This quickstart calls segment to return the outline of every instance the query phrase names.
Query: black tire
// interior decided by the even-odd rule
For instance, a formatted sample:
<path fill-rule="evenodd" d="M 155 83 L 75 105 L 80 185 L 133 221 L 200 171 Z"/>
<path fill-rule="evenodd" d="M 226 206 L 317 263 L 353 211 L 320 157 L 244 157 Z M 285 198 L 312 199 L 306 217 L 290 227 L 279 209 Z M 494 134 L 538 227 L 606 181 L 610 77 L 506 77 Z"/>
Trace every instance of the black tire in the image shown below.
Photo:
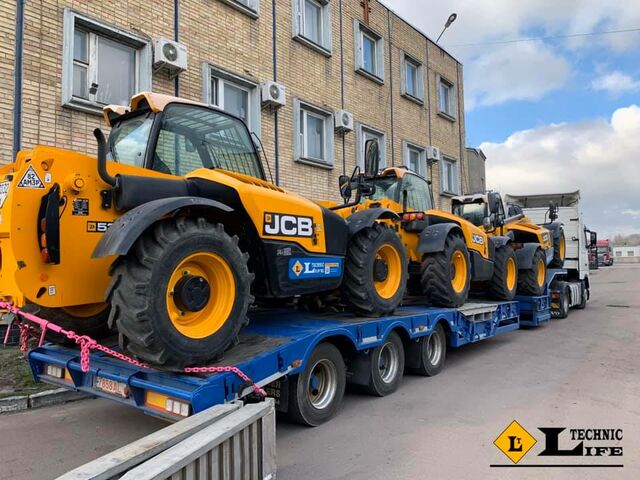
<path fill-rule="evenodd" d="M 396 332 L 391 332 L 383 344 L 371 350 L 369 354 L 370 358 L 370 380 L 368 386 L 365 387 L 366 391 L 372 395 L 383 397 L 395 392 L 398 388 L 401 382 L 403 376 L 405 361 L 405 354 L 402 340 Z"/>
<path fill-rule="evenodd" d="M 589 294 L 589 290 L 586 288 L 585 283 L 584 281 L 581 281 L 581 302 L 574 307 L 574 308 L 579 309 L 585 309 L 586 307 Z"/>
<path fill-rule="evenodd" d="M 406 289 L 408 270 L 404 247 L 398 235 L 384 224 L 374 223 L 374 225 L 359 232 L 351 239 L 346 258 L 343 285 L 344 299 L 352 311 L 363 316 L 381 316 L 391 314 L 401 303 Z M 377 257 L 380 251 L 388 245 L 390 252 L 396 251 L 399 263 L 390 265 Z M 391 296 L 382 296 L 379 292 L 377 286 L 388 279 L 392 288 L 397 283 Z M 380 277 L 384 280 L 376 280 L 376 274 Z M 392 278 L 398 278 L 400 282 L 394 282 Z M 391 267 L 394 271 L 390 272 Z"/>
<path fill-rule="evenodd" d="M 108 325 L 109 311 L 110 313 L 109 305 L 105 305 L 103 310 L 93 315 L 87 316 L 78 316 L 63 308 L 50 308 L 30 305 L 29 311 L 63 328 L 63 329 L 72 331 L 79 335 L 85 335 L 97 340 L 109 335 L 110 331 Z M 46 339 L 55 343 L 68 344 L 76 343 L 65 336 L 48 331 Z"/>
<path fill-rule="evenodd" d="M 411 342 L 407 349 L 407 363 L 410 371 L 417 374 L 428 377 L 437 375 L 441 372 L 445 365 L 447 346 L 447 341 L 444 329 L 439 322 L 433 332 L 429 335 L 420 338 L 419 342 Z"/>
<path fill-rule="evenodd" d="M 519 269 L 518 274 L 518 293 L 522 295 L 537 296 L 543 295 L 545 287 L 546 277 L 546 265 L 544 252 L 539 248 L 534 254 L 531 268 L 527 269 Z M 544 281 L 540 284 L 538 275 L 540 268 L 544 268 L 545 277 Z"/>
<path fill-rule="evenodd" d="M 567 318 L 569 314 L 570 296 L 570 289 L 565 289 L 560 295 L 558 300 L 560 305 L 560 307 L 557 318 L 562 319 Z"/>
<path fill-rule="evenodd" d="M 507 244 L 496 249 L 494 261 L 494 271 L 491 279 L 488 283 L 488 292 L 491 297 L 498 300 L 510 301 L 515 297 L 518 285 L 518 273 L 516 256 L 512 246 Z"/>
<path fill-rule="evenodd" d="M 121 347 L 126 349 L 135 356 L 149 363 L 171 369 L 204 363 L 221 356 L 224 351 L 236 342 L 240 329 L 248 323 L 247 311 L 254 298 L 249 294 L 253 276 L 247 269 L 248 254 L 242 252 L 238 246 L 238 238 L 227 235 L 221 224 L 213 225 L 202 218 L 194 219 L 179 217 L 159 222 L 140 237 L 130 252 L 114 266 L 109 296 L 112 306 L 109 325 L 115 325 L 119 333 Z M 207 280 L 220 282 L 209 287 L 220 290 L 233 279 L 233 290 L 228 291 L 229 296 L 213 293 L 205 298 L 205 306 L 200 309 L 180 311 L 179 315 L 199 315 L 197 320 L 205 331 L 198 335 L 187 332 L 172 320 L 169 309 L 190 293 L 179 294 L 179 280 L 175 287 L 175 300 L 170 286 L 172 275 L 180 275 L 179 269 L 185 268 L 185 274 L 188 278 L 204 278 L 186 275 L 190 268 L 195 272 L 198 267 L 181 266 L 186 260 L 198 254 L 217 257 L 224 269 L 228 268 L 227 277 L 211 275 Z M 213 331 L 208 319 L 220 317 L 209 313 L 217 307 L 212 298 L 217 300 L 226 298 L 226 320 Z"/>
<path fill-rule="evenodd" d="M 561 228 L 559 228 L 558 235 L 553 237 L 553 249 L 554 247 L 553 258 L 548 266 L 551 268 L 563 268 L 566 255 L 566 246 L 564 230 Z"/>
<path fill-rule="evenodd" d="M 289 402 L 288 415 L 294 421 L 305 426 L 317 426 L 329 420 L 338 412 L 344 396 L 346 381 L 346 369 L 343 358 L 340 352 L 334 345 L 327 343 L 321 343 L 313 351 L 307 363 L 305 370 L 299 374 L 292 377 L 289 381 Z M 318 380 L 319 375 L 324 375 L 323 380 Z M 318 381 L 323 383 L 317 385 L 313 384 Z"/>
<path fill-rule="evenodd" d="M 468 249 L 463 238 L 458 235 L 450 234 L 446 239 L 443 251 L 424 255 L 421 267 L 421 282 L 423 294 L 431 305 L 442 307 L 460 307 L 466 302 L 469 293 L 471 277 L 470 258 Z M 452 264 L 455 253 L 461 254 L 466 262 L 466 278 L 462 288 L 454 289 L 453 282 L 456 271 Z"/>

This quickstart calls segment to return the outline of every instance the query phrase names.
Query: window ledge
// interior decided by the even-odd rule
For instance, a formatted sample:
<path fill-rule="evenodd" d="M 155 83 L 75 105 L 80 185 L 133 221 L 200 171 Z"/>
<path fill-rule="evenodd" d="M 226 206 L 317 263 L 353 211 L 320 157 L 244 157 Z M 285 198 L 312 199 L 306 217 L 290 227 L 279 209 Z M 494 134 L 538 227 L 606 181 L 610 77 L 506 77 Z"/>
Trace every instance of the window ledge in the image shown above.
<path fill-rule="evenodd" d="M 298 163 L 299 163 L 317 167 L 328 170 L 333 170 L 334 166 L 333 164 L 326 163 L 319 160 L 304 158 L 299 158 L 294 160 Z"/>
<path fill-rule="evenodd" d="M 442 196 L 451 198 L 459 195 L 458 193 L 455 193 L 447 191 L 441 191 L 440 194 Z"/>
<path fill-rule="evenodd" d="M 369 72 L 361 68 L 357 68 L 356 73 L 357 73 L 380 85 L 384 85 L 384 80 L 376 75 Z"/>
<path fill-rule="evenodd" d="M 408 100 L 421 106 L 424 106 L 424 100 L 407 93 L 402 93 L 401 96 L 407 100 Z"/>
<path fill-rule="evenodd" d="M 88 101 L 85 101 L 72 98 L 63 103 L 62 106 L 69 109 L 91 114 L 99 116 L 103 116 L 103 106 L 99 104 Z"/>
<path fill-rule="evenodd" d="M 317 43 L 307 38 L 302 35 L 294 35 L 293 39 L 304 45 L 328 58 L 332 58 L 332 51 Z"/>
<path fill-rule="evenodd" d="M 241 12 L 254 19 L 259 18 L 259 12 L 247 6 L 236 0 L 221 0 L 226 4 L 235 9 Z"/>
<path fill-rule="evenodd" d="M 443 118 L 451 122 L 455 122 L 456 121 L 456 117 L 451 115 L 447 113 L 442 111 L 438 111 L 438 115 Z"/>

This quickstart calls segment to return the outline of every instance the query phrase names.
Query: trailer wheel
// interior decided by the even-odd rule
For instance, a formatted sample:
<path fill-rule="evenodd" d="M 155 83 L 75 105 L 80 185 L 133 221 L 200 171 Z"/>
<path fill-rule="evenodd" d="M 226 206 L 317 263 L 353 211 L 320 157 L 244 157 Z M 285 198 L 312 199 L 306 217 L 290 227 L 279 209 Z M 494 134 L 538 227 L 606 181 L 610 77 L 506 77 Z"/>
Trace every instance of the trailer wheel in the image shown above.
<path fill-rule="evenodd" d="M 544 252 L 539 248 L 534 255 L 532 265 L 530 269 L 519 269 L 518 274 L 518 293 L 523 295 L 538 296 L 543 295 L 546 281 L 546 264 Z"/>
<path fill-rule="evenodd" d="M 560 294 L 559 301 L 560 307 L 557 318 L 564 319 L 568 317 L 570 306 L 569 308 L 570 302 L 570 289 L 566 289 Z"/>
<path fill-rule="evenodd" d="M 585 309 L 586 307 L 589 292 L 585 285 L 585 281 L 581 281 L 581 302 L 577 305 L 574 307 L 577 309 Z"/>
<path fill-rule="evenodd" d="M 391 332 L 383 344 L 371 350 L 369 354 L 370 359 L 369 363 L 370 367 L 370 380 L 368 385 L 365 390 L 372 395 L 383 397 L 395 392 L 399 386 L 404 372 L 405 356 L 402 340 L 396 332 Z"/>
<path fill-rule="evenodd" d="M 559 230 L 559 234 L 553 238 L 553 246 L 554 250 L 553 254 L 553 258 L 549 266 L 552 268 L 563 268 L 566 255 L 566 246 L 564 230 L 561 227 Z"/>
<path fill-rule="evenodd" d="M 511 245 L 505 245 L 495 250 L 494 267 L 494 272 L 488 286 L 489 293 L 494 299 L 501 300 L 512 300 L 516 294 L 518 275 L 516 256 L 514 251 Z"/>
<path fill-rule="evenodd" d="M 413 372 L 420 375 L 429 377 L 434 376 L 441 372 L 444 367 L 446 356 L 447 344 L 445 330 L 439 322 L 431 335 L 421 337 L 417 343 L 412 343 L 407 351 L 407 363 L 410 364 L 409 369 Z"/>
<path fill-rule="evenodd" d="M 471 278 L 471 273 L 469 253 L 463 237 L 452 234 L 447 237 L 443 251 L 429 254 L 425 254 L 421 267 L 421 277 L 422 293 L 432 305 L 443 307 L 458 307 L 463 305 L 468 297 Z"/>
<path fill-rule="evenodd" d="M 317 426 L 331 419 L 337 412 L 341 405 L 344 394 L 346 382 L 346 370 L 343 358 L 340 352 L 334 345 L 327 343 L 321 343 L 314 350 L 311 355 L 304 371 L 292 378 L 289 382 L 289 396 L 290 402 L 288 412 L 289 417 L 295 422 L 308 426 Z"/>

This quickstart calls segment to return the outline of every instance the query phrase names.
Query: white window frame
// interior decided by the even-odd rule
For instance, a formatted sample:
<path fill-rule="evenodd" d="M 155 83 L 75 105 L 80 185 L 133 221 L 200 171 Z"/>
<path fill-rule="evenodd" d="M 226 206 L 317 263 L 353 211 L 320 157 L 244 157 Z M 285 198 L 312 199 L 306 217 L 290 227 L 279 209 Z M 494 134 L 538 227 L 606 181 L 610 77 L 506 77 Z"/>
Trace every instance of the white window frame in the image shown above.
<path fill-rule="evenodd" d="M 437 101 L 438 114 L 450 120 L 455 121 L 457 114 L 457 97 L 456 90 L 454 82 L 448 80 L 440 75 L 437 75 L 436 79 L 438 102 Z M 446 86 L 449 91 L 447 110 L 443 110 L 439 107 L 441 107 L 441 100 L 440 96 L 441 92 L 441 87 L 442 85 Z"/>
<path fill-rule="evenodd" d="M 401 86 L 402 86 L 401 91 L 402 96 L 421 105 L 424 104 L 425 91 L 424 86 L 424 67 L 422 63 L 407 53 L 403 53 L 401 65 L 401 75 L 402 79 Z M 408 92 L 407 85 L 407 66 L 412 64 L 416 69 L 416 90 L 415 94 Z"/>
<path fill-rule="evenodd" d="M 328 57 L 332 56 L 332 33 L 331 4 L 329 0 L 292 0 L 292 9 L 293 17 L 292 21 L 293 29 L 293 38 L 303 44 L 311 48 Z M 309 1 L 317 5 L 321 11 L 321 21 L 322 25 L 320 33 L 321 39 L 320 44 L 305 35 L 305 1 Z"/>
<path fill-rule="evenodd" d="M 296 98 L 294 101 L 294 160 L 298 162 L 329 169 L 334 168 L 334 115 L 331 111 L 315 106 L 300 99 Z M 303 120 L 306 124 L 307 115 L 324 120 L 324 149 L 325 159 L 309 158 L 306 154 L 306 143 L 307 139 L 301 131 L 300 118 L 303 112 Z"/>
<path fill-rule="evenodd" d="M 385 73 L 384 40 L 382 36 L 363 24 L 359 20 L 354 20 L 355 68 L 356 72 L 382 85 L 384 82 Z M 375 72 L 370 72 L 364 69 L 364 56 L 363 41 L 364 35 L 375 41 L 376 50 L 375 63 Z"/>
<path fill-rule="evenodd" d="M 261 137 L 261 114 L 260 89 L 258 83 L 207 63 L 203 63 L 203 90 L 202 94 L 203 102 L 224 111 L 224 97 L 223 92 L 225 83 L 248 92 L 248 120 L 247 125 L 250 131 Z M 218 79 L 218 89 L 217 96 L 219 100 L 219 104 L 213 103 L 214 96 L 211 88 L 212 78 Z"/>
<path fill-rule="evenodd" d="M 426 156 L 426 148 L 411 142 L 403 141 L 402 145 L 403 149 L 403 153 L 404 165 L 408 168 L 410 168 L 410 152 L 413 151 L 419 153 L 419 159 L 418 170 L 414 172 L 421 176 L 426 178 L 427 161 Z"/>
<path fill-rule="evenodd" d="M 260 0 L 245 0 L 247 1 L 239 0 L 222 0 L 222 2 L 249 16 L 253 18 L 258 18 L 260 14 L 259 5 L 260 7 Z"/>
<path fill-rule="evenodd" d="M 356 144 L 356 153 L 357 165 L 362 169 L 364 169 L 364 162 L 366 135 L 377 137 L 379 141 L 380 163 L 380 170 L 387 166 L 387 137 L 385 132 L 364 124 L 358 123 L 356 126 L 357 137 Z"/>
<path fill-rule="evenodd" d="M 441 194 L 448 195 L 459 195 L 460 191 L 460 162 L 456 159 L 452 157 L 443 155 L 440 161 L 440 174 Z M 445 163 L 453 164 L 454 167 L 451 171 L 454 173 L 455 177 L 453 182 L 455 187 L 454 192 L 447 188 L 448 186 L 444 184 L 444 167 Z"/>
<path fill-rule="evenodd" d="M 92 99 L 85 99 L 73 96 L 74 37 L 74 31 L 78 28 L 92 35 L 93 42 L 97 43 L 96 35 L 136 49 L 134 70 L 135 82 L 134 94 L 141 91 L 150 91 L 152 87 L 152 48 L 149 40 L 75 11 L 69 8 L 65 8 L 63 18 L 63 54 L 62 77 L 62 106 L 82 111 L 101 115 L 104 105 Z M 94 46 L 94 55 L 89 58 L 88 79 L 95 78 L 97 66 Z"/>

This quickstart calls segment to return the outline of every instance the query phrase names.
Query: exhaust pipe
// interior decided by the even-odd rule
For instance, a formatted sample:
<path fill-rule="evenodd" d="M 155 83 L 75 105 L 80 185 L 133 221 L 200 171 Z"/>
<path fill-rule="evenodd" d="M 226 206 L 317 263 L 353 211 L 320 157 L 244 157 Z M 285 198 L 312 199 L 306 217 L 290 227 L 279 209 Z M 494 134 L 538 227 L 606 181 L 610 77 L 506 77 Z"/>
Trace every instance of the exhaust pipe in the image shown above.
<path fill-rule="evenodd" d="M 100 128 L 96 128 L 93 132 L 97 142 L 98 151 L 97 158 L 98 162 L 97 167 L 100 178 L 106 183 L 111 186 L 115 187 L 117 184 L 117 179 L 109 174 L 106 167 L 106 140 L 104 134 Z"/>

